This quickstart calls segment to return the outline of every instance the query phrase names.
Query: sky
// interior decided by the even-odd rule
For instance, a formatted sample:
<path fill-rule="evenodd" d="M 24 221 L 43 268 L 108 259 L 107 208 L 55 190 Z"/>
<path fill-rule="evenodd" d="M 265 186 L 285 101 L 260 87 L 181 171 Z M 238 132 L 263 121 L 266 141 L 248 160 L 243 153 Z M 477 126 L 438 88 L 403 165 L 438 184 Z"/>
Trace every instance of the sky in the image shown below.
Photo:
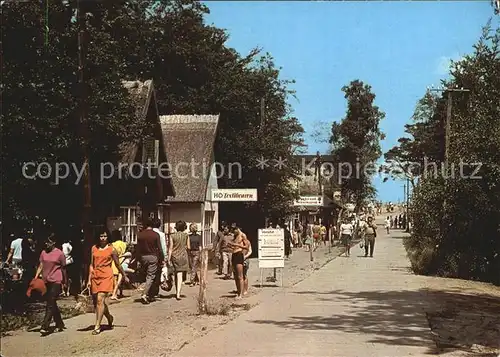
<path fill-rule="evenodd" d="M 226 45 L 234 48 L 242 55 L 248 54 L 254 47 L 259 47 L 273 56 L 283 79 L 293 79 L 297 82 L 291 87 L 297 92 L 297 99 L 291 98 L 290 103 L 306 132 L 304 136 L 310 153 L 329 151 L 328 144 L 318 142 L 310 136 L 317 128 L 325 127 L 325 133 L 333 121 L 340 121 L 346 113 L 346 102 L 340 89 L 354 79 L 358 79 L 372 86 L 372 90 L 376 95 L 375 103 L 386 115 L 380 126 L 386 138 L 381 144 L 384 152 L 393 147 L 404 133 L 404 124 L 410 122 L 416 103 L 425 93 L 427 86 L 440 86 L 440 81 L 448 76 L 449 62 L 471 52 L 489 18 L 495 17 L 489 1 L 468 1 L 357 2 L 280 1 L 205 1 L 211 13 L 207 18 L 207 23 L 226 29 L 230 37 Z M 382 179 L 374 178 L 379 200 L 395 202 L 404 198 L 403 181 L 390 181 L 383 183 Z"/>

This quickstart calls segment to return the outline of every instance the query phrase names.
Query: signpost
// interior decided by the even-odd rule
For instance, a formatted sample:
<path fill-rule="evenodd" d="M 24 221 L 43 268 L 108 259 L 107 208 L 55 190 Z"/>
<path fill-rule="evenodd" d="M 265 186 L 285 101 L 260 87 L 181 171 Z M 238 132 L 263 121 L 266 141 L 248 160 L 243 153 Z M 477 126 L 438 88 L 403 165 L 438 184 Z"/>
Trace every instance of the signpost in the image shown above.
<path fill-rule="evenodd" d="M 246 188 L 248 189 L 211 189 L 211 201 L 220 202 L 242 202 L 257 201 L 257 189 Z"/>
<path fill-rule="evenodd" d="M 294 206 L 323 206 L 323 196 L 300 196 L 299 199 L 294 201 Z"/>
<path fill-rule="evenodd" d="M 284 248 L 284 229 L 258 229 L 258 241 L 259 249 L 258 251 L 259 267 L 261 271 L 261 288 L 263 284 L 263 269 L 271 269 L 282 268 L 281 281 L 281 285 L 283 288 Z"/>

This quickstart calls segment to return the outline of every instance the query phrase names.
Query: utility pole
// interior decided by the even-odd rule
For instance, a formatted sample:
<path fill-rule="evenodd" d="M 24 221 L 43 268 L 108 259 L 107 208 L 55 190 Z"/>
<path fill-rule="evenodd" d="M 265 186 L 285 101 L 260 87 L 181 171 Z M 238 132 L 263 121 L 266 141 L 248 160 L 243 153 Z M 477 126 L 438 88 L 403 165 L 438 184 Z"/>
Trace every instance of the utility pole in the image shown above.
<path fill-rule="evenodd" d="M 406 218 L 405 223 L 406 227 L 405 228 L 406 232 L 409 232 L 409 216 L 410 218 L 409 211 L 409 205 L 410 187 L 410 183 L 409 178 L 407 178 L 406 187 Z"/>
<path fill-rule="evenodd" d="M 447 92 L 447 110 L 445 128 L 445 168 L 447 168 L 449 163 L 450 149 L 451 124 L 452 116 L 452 102 L 454 93 L 463 93 L 470 92 L 470 89 L 458 88 L 448 88 L 432 88 L 428 90 L 435 92 Z"/>
<path fill-rule="evenodd" d="M 469 89 L 447 87 L 449 88 L 431 88 L 430 91 L 435 92 L 447 92 L 447 108 L 445 128 L 445 156 L 444 160 L 445 170 L 447 170 L 449 165 L 450 153 L 451 120 L 452 120 L 452 102 L 454 93 L 466 93 L 471 91 Z M 447 206 L 447 179 L 445 179 L 444 184 L 444 189 L 445 193 L 443 201 L 443 218 L 441 228 L 441 233 L 443 237 L 447 229 L 446 224 Z"/>
<path fill-rule="evenodd" d="M 85 47 L 86 35 L 86 15 L 81 5 L 82 0 L 77 0 L 78 43 L 78 76 L 80 93 L 79 104 L 79 118 L 80 140 L 82 140 L 83 174 L 82 182 L 83 184 L 83 201 L 82 222 L 84 237 L 85 254 L 89 254 L 92 239 L 91 214 L 91 189 L 89 161 L 88 142 L 88 127 L 87 116 L 88 94 L 85 73 L 86 45 Z M 84 262 L 84 266 L 90 262 L 89 256 Z M 85 274 L 87 273 L 88 269 L 85 269 Z"/>

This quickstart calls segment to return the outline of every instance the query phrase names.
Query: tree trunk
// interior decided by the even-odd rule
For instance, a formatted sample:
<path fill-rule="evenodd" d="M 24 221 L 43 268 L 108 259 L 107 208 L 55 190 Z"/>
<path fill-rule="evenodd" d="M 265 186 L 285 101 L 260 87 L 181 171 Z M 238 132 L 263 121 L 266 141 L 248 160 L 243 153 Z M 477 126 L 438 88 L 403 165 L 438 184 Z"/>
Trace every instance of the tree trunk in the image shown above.
<path fill-rule="evenodd" d="M 198 303 L 199 313 L 202 314 L 206 313 L 207 309 L 207 303 L 206 290 L 207 284 L 208 262 L 208 249 L 204 248 L 201 253 L 201 258 L 200 281 L 200 288 L 199 292 Z"/>

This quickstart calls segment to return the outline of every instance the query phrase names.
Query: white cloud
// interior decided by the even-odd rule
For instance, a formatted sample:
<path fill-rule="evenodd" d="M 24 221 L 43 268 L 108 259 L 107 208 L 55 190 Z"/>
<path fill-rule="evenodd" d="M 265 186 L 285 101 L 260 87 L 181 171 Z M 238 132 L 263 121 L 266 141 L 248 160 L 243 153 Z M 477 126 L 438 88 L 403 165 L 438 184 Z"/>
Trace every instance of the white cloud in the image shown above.
<path fill-rule="evenodd" d="M 436 61 L 435 74 L 442 76 L 444 75 L 448 75 L 450 70 L 451 60 L 456 61 L 460 59 L 462 57 L 458 54 L 454 54 L 453 56 L 442 56 Z"/>

